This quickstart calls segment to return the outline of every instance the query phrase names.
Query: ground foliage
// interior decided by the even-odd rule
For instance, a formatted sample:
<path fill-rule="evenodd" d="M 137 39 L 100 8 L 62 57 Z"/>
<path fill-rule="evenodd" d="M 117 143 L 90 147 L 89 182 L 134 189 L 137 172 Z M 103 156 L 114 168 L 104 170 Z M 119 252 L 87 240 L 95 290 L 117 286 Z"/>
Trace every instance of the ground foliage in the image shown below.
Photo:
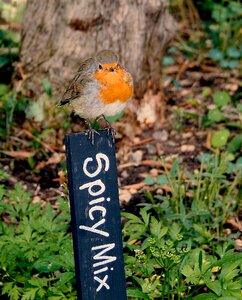
<path fill-rule="evenodd" d="M 179 21 L 179 33 L 168 48 L 163 60 L 163 89 L 155 96 L 148 90 L 141 104 L 136 98 L 131 102 L 125 115 L 113 124 L 117 132 L 117 152 L 121 202 L 123 213 L 123 234 L 128 296 L 133 299 L 241 299 L 241 283 L 240 274 L 242 260 L 240 252 L 242 248 L 240 233 L 242 229 L 241 216 L 241 192 L 242 96 L 240 71 L 242 54 L 241 43 L 241 15 L 242 7 L 239 1 L 171 1 L 171 9 Z M 0 212 L 1 216 L 0 229 L 0 289 L 2 296 L 8 299 L 76 299 L 70 230 L 65 161 L 63 142 L 64 134 L 68 132 L 79 132 L 84 125 L 67 110 L 61 110 L 55 106 L 57 100 L 52 94 L 51 84 L 47 77 L 43 82 L 43 92 L 38 99 L 33 99 L 24 86 L 28 74 L 24 74 L 18 59 L 20 21 L 25 1 L 19 1 L 17 5 L 0 1 L 1 10 L 0 43 L 0 167 Z M 15 69 L 14 81 L 10 81 Z"/>

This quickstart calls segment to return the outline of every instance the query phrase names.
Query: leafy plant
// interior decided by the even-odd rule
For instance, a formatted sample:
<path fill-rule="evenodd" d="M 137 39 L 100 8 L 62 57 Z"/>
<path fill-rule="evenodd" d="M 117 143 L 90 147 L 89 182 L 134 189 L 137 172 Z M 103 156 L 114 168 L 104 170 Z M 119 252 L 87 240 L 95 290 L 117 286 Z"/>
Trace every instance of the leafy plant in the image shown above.
<path fill-rule="evenodd" d="M 241 148 L 242 144 L 242 138 L 241 134 L 236 134 L 231 140 L 231 131 L 227 128 L 235 128 L 241 129 L 242 127 L 240 118 L 241 118 L 239 109 L 235 108 L 230 96 L 227 91 L 216 91 L 213 95 L 214 104 L 213 108 L 209 109 L 207 113 L 203 119 L 203 126 L 207 127 L 212 125 L 213 126 L 219 123 L 223 125 L 223 128 L 220 128 L 214 132 L 211 139 L 211 143 L 214 148 L 221 148 L 225 146 L 228 152 L 233 153 L 239 152 Z"/>
<path fill-rule="evenodd" d="M 15 90 L 9 90 L 8 86 L 4 84 L 0 84 L 0 96 L 1 100 L 0 105 L 0 137 L 4 138 L 10 134 L 10 128 L 16 124 L 15 119 L 15 117 L 23 115 L 25 115 L 25 109 L 29 101 L 29 99 L 20 95 L 17 94 Z"/>
<path fill-rule="evenodd" d="M 194 113 L 191 113 L 187 111 L 183 108 L 181 107 L 177 107 L 179 108 L 174 108 L 173 111 L 174 117 L 175 115 L 174 129 L 179 130 L 181 130 L 187 122 L 194 121 L 197 123 L 197 122 L 199 118 L 198 114 Z M 192 99 L 192 100 L 196 100 L 197 99 Z M 191 99 L 189 100 L 191 101 Z"/>
<path fill-rule="evenodd" d="M 242 262 L 242 254 L 235 254 L 233 250 L 226 244 L 222 247 L 218 247 L 216 251 L 216 255 L 207 255 L 204 251 L 197 249 L 190 252 L 187 256 L 185 262 L 181 268 L 181 273 L 186 277 L 185 282 L 195 285 L 205 286 L 211 291 L 208 293 L 202 293 L 192 298 L 195 299 L 218 299 L 222 298 L 233 299 L 239 299 L 241 296 L 241 287 L 240 276 L 241 272 L 240 270 Z"/>
<path fill-rule="evenodd" d="M 184 53 L 185 57 L 192 57 L 199 60 L 209 57 L 211 59 L 221 67 L 227 69 L 239 68 L 241 63 L 242 51 L 241 43 L 242 41 L 241 31 L 242 20 L 241 22 L 242 5 L 240 1 L 232 0 L 223 0 L 219 1 L 207 0 L 182 0 L 178 1 L 170 0 L 171 7 L 174 14 L 179 16 L 182 21 L 183 27 L 185 26 L 184 34 L 177 44 L 177 48 Z M 191 28 L 196 28 L 196 32 L 192 31 L 189 35 Z M 170 60 L 165 59 L 164 61 L 170 63 Z"/>
<path fill-rule="evenodd" d="M 50 204 L 42 205 L 42 203 L 32 203 L 31 193 L 26 192 L 18 183 L 13 190 L 7 190 L 2 186 L 0 186 L 0 213 L 5 220 L 0 222 L 0 248 L 1 254 L 0 261 L 1 295 L 8 295 L 10 300 L 25 299 L 23 300 L 38 299 L 76 299 L 76 293 L 74 288 L 75 278 L 73 262 L 72 243 L 70 234 L 68 234 L 70 217 L 68 204 L 62 199 L 58 200 L 60 211 L 54 210 Z"/>
<path fill-rule="evenodd" d="M 191 173 L 181 169 L 177 160 L 170 171 L 166 170 L 166 175 L 156 178 L 151 177 L 146 178 L 146 182 L 151 185 L 155 184 L 160 187 L 166 185 L 170 188 L 166 195 L 153 195 L 148 192 L 146 194 L 151 203 L 145 203 L 139 212 L 139 217 L 129 213 L 123 213 L 123 217 L 127 218 L 123 231 L 127 280 L 131 286 L 128 290 L 128 295 L 133 299 L 216 299 L 223 297 L 239 298 L 241 284 L 239 278 L 242 255 L 234 253 L 231 241 L 223 235 L 223 225 L 226 220 L 239 205 L 239 190 L 242 177 L 240 163 L 236 164 L 231 163 L 229 153 L 221 156 L 213 156 L 208 154 L 198 158 L 201 164 L 199 173 Z M 234 181 L 230 182 L 226 180 L 226 173 L 234 174 Z M 225 278 L 228 273 L 232 275 Z M 207 293 L 203 293 L 206 287 Z"/>
<path fill-rule="evenodd" d="M 173 222 L 170 228 L 164 226 L 162 220 L 160 221 L 142 208 L 140 211 L 140 219 L 132 214 L 122 213 L 128 220 L 124 227 L 124 238 L 128 238 L 125 244 L 126 249 L 125 254 L 126 271 L 127 281 L 132 281 L 132 287 L 128 288 L 127 295 L 132 299 L 217 299 L 220 297 L 233 297 L 230 299 L 238 299 L 240 296 L 240 268 L 242 261 L 242 254 L 235 254 L 230 244 L 224 244 L 224 246 L 217 246 L 216 250 L 214 254 L 208 254 L 202 249 L 197 248 L 193 249 L 192 239 L 184 239 L 182 232 L 183 228 L 180 224 Z M 201 293 L 205 286 L 210 292 L 205 294 Z M 136 233 L 134 229 L 139 229 Z"/>
<path fill-rule="evenodd" d="M 15 30 L 11 29 L 12 23 L 16 22 L 20 22 L 21 16 L 23 15 L 25 4 L 23 0 L 22 3 L 18 3 L 18 5 L 14 5 L 14 2 L 10 1 L 9 3 L 1 0 L 0 3 L 1 15 L 1 19 L 5 22 L 1 22 L 4 24 L 0 24 L 0 50 L 1 48 L 0 57 L 0 68 L 7 67 L 11 66 L 12 62 L 18 59 L 18 50 L 20 38 L 20 31 Z"/>
<path fill-rule="evenodd" d="M 210 0 L 206 0 L 207 3 L 207 7 L 211 9 L 211 21 L 206 21 L 206 27 L 208 32 L 212 39 L 213 47 L 209 53 L 209 57 L 215 61 L 219 63 L 222 68 L 235 68 L 239 66 L 239 61 L 242 57 L 241 38 L 240 30 L 242 23 L 241 19 L 242 7 L 241 3 L 237 1 L 225 1 L 215 2 Z"/>
<path fill-rule="evenodd" d="M 144 208 L 140 210 L 141 219 L 140 219 L 130 214 L 123 213 L 129 219 L 124 227 L 124 238 L 129 237 L 126 243 L 126 247 L 130 250 L 131 254 L 125 254 L 126 262 L 126 273 L 129 278 L 141 288 L 137 289 L 132 288 L 128 289 L 128 296 L 132 297 L 136 297 L 144 299 L 165 299 L 168 295 L 172 294 L 176 295 L 176 290 L 179 289 L 181 277 L 179 274 L 179 265 L 189 251 L 189 243 L 183 241 L 183 237 L 180 233 L 181 227 L 175 222 L 169 229 L 165 226 L 156 218 L 147 212 Z M 132 231 L 129 228 L 137 227 L 142 228 L 143 234 L 139 236 L 139 240 L 142 240 L 142 244 L 133 244 L 135 240 L 136 234 L 134 236 Z M 135 256 L 131 255 L 134 250 Z"/>
<path fill-rule="evenodd" d="M 221 148 L 221 147 L 226 145 L 227 143 L 228 137 L 229 139 L 230 134 L 229 130 L 225 129 L 221 129 L 223 130 L 220 130 L 214 133 L 212 137 L 211 142 L 212 146 L 214 146 L 216 148 Z"/>

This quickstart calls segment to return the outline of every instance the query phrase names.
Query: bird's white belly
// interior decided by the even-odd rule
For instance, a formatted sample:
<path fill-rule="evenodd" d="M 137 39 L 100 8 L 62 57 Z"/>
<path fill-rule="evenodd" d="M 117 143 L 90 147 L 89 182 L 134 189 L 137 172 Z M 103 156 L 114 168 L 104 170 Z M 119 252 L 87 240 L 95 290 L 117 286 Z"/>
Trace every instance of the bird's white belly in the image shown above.
<path fill-rule="evenodd" d="M 126 102 L 122 102 L 118 100 L 112 103 L 108 104 L 103 103 L 97 96 L 98 95 L 100 91 L 98 87 L 97 83 L 93 82 L 93 83 L 88 85 L 85 89 L 84 95 L 86 95 L 79 98 L 72 100 L 71 104 L 73 108 L 73 109 L 81 118 L 92 120 L 103 114 L 106 116 L 113 116 L 119 113 L 125 108 L 126 104 Z"/>
<path fill-rule="evenodd" d="M 126 106 L 126 102 L 123 103 L 118 100 L 118 101 L 113 102 L 115 103 L 107 104 L 105 105 L 104 114 L 106 116 L 113 116 L 119 113 L 124 110 L 125 106 Z"/>

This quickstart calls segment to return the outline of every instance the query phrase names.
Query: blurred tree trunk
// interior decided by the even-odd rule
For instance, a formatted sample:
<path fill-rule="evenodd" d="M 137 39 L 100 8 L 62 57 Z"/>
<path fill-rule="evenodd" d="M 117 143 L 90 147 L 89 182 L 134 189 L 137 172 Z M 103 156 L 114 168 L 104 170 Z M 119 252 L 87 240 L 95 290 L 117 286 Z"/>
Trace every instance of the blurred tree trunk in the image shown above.
<path fill-rule="evenodd" d="M 77 70 L 81 60 L 90 56 L 102 49 L 111 49 L 119 53 L 121 60 L 134 77 L 136 96 L 142 96 L 146 90 L 148 85 L 155 90 L 160 89 L 162 52 L 173 35 L 176 29 L 176 24 L 168 11 L 168 0 L 68 0 L 29 0 L 23 22 L 22 37 L 20 55 L 23 68 L 28 75 L 28 88 L 36 94 L 40 92 L 42 79 L 47 77 L 53 86 L 54 94 L 60 96 L 67 84 Z"/>

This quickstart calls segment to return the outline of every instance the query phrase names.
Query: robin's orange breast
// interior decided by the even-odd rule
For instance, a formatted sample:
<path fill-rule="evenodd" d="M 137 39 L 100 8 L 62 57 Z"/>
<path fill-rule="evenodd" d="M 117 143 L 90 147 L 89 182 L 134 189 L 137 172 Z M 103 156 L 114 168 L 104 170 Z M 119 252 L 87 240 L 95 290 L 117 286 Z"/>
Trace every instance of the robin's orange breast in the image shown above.
<path fill-rule="evenodd" d="M 131 75 L 125 71 L 122 67 L 116 67 L 112 73 L 109 69 L 113 67 L 113 64 L 102 64 L 105 68 L 103 72 L 97 71 L 95 73 L 95 78 L 98 80 L 100 89 L 100 94 L 98 95 L 105 104 L 109 104 L 113 103 L 118 100 L 123 103 L 127 101 L 132 95 L 133 91 L 133 87 Z"/>

